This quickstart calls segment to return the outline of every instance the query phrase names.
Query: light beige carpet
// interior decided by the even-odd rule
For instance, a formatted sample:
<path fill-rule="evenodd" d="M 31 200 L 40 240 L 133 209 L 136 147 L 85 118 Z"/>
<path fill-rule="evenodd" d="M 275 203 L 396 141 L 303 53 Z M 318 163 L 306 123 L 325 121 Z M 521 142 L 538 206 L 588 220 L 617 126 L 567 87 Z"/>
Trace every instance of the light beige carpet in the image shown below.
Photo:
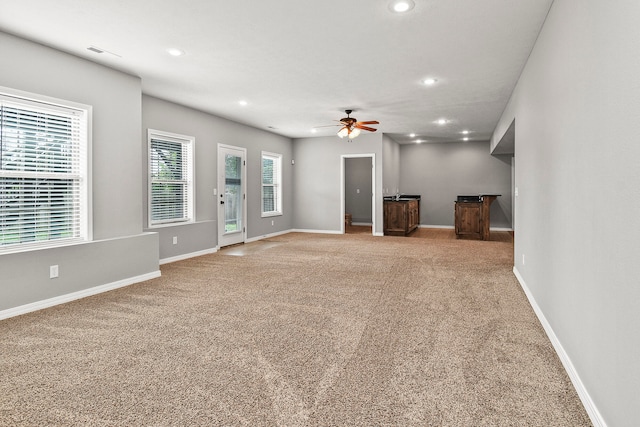
<path fill-rule="evenodd" d="M 0 322 L 0 425 L 206 426 L 589 426 L 589 421 L 568 378 L 512 273 L 512 244 L 501 242 L 434 240 L 358 235 L 315 235 L 294 233 L 163 266 L 160 278 L 57 307 Z"/>

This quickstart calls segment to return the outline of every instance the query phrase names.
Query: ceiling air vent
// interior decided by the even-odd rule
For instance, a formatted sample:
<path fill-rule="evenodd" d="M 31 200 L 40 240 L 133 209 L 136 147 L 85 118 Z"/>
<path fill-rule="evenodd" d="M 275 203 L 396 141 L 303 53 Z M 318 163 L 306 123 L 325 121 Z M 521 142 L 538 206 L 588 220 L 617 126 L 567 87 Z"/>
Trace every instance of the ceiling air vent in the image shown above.
<path fill-rule="evenodd" d="M 86 49 L 89 50 L 93 52 L 101 54 L 102 53 L 104 53 L 104 50 L 101 49 L 94 46 L 91 46 Z"/>

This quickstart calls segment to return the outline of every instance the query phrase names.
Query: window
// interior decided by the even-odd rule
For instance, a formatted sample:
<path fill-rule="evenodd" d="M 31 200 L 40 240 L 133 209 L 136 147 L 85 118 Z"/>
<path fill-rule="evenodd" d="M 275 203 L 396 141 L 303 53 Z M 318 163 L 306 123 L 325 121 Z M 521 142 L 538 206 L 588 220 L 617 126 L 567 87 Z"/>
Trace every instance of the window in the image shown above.
<path fill-rule="evenodd" d="M 90 240 L 89 211 L 89 167 L 88 156 L 91 107 L 31 94 L 0 88 L 0 253 L 40 247 L 51 247 Z"/>
<path fill-rule="evenodd" d="M 174 223 L 192 222 L 194 218 L 193 175 L 193 153 L 194 137 L 185 136 L 157 131 L 149 129 L 148 133 L 149 147 L 149 226 L 159 226 Z"/>
<path fill-rule="evenodd" d="M 262 217 L 271 216 L 282 215 L 282 202 L 281 171 L 282 155 L 272 153 L 262 152 Z"/>

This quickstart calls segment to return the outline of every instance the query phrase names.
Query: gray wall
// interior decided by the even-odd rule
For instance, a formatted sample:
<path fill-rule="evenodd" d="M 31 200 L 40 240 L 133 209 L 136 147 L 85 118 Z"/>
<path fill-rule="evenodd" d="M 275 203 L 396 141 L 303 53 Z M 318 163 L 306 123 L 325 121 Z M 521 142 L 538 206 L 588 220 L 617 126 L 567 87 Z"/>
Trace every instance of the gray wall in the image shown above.
<path fill-rule="evenodd" d="M 372 221 L 372 167 L 371 158 L 345 158 L 345 213 L 351 213 L 353 222 L 370 224 Z"/>
<path fill-rule="evenodd" d="M 492 156 L 489 151 L 489 142 L 453 142 L 443 143 L 404 144 L 400 148 L 400 188 L 402 193 L 422 195 L 420 225 L 443 226 L 454 226 L 454 203 L 457 195 L 502 194 L 491 206 L 491 227 L 500 228 L 511 228 L 512 209 L 511 170 L 511 155 Z"/>
<path fill-rule="evenodd" d="M 393 195 L 400 191 L 400 145 L 388 136 L 383 134 L 383 195 Z"/>
<path fill-rule="evenodd" d="M 0 311 L 40 302 L 83 291 L 98 286 L 115 284 L 122 281 L 136 281 L 131 279 L 145 280 L 158 274 L 158 236 L 154 233 L 146 233 L 133 236 L 121 237 L 112 239 L 98 240 L 85 244 L 71 245 L 53 249 L 6 254 L 0 256 Z M 49 279 L 49 265 L 59 265 L 59 278 Z"/>
<path fill-rule="evenodd" d="M 140 79 L 49 48 L 0 32 L 0 50 L 4 59 L 0 68 L 0 85 L 7 87 L 93 106 L 92 176 L 93 190 L 93 232 L 94 242 L 71 247 L 36 250 L 0 256 L 0 310 L 11 308 L 86 289 L 156 272 L 158 268 L 157 238 L 142 234 L 142 186 L 140 175 L 141 84 Z M 59 264 L 60 277 L 49 280 L 49 265 Z"/>
<path fill-rule="evenodd" d="M 515 117 L 515 185 L 518 189 L 515 205 L 515 267 L 549 324 L 607 425 L 619 427 L 639 425 L 640 413 L 637 394 L 640 389 L 640 280 L 640 228 L 637 224 L 640 210 L 640 119 L 640 57 L 638 53 L 640 1 L 610 1 L 555 0 L 543 28 L 510 101 L 495 131 L 491 144 L 496 145 Z"/>
<path fill-rule="evenodd" d="M 148 184 L 147 144 L 146 133 L 148 128 L 169 132 L 187 135 L 195 137 L 195 177 L 196 223 L 177 226 L 156 227 L 148 230 L 160 233 L 160 260 L 215 248 L 217 244 L 217 198 L 213 192 L 217 184 L 217 143 L 247 148 L 247 235 L 248 239 L 288 230 L 292 228 L 293 209 L 292 194 L 292 148 L 290 139 L 170 102 L 145 95 L 142 99 L 142 120 L 143 136 L 142 147 L 143 159 L 141 163 L 145 191 Z M 283 216 L 261 218 L 261 151 L 283 154 Z M 143 197 L 144 202 L 143 215 L 145 227 L 147 224 L 148 198 L 146 190 Z M 178 238 L 178 244 L 173 245 L 173 236 Z"/>
<path fill-rule="evenodd" d="M 375 207 L 376 221 L 375 234 L 382 234 L 382 134 L 363 134 L 350 143 L 336 136 L 294 139 L 293 148 L 295 163 L 293 176 L 294 182 L 294 209 L 295 213 L 294 228 L 298 229 L 335 232 L 340 232 L 344 223 L 341 210 L 342 203 L 341 174 L 342 163 L 341 154 L 366 154 L 371 153 L 375 155 L 376 167 Z"/>

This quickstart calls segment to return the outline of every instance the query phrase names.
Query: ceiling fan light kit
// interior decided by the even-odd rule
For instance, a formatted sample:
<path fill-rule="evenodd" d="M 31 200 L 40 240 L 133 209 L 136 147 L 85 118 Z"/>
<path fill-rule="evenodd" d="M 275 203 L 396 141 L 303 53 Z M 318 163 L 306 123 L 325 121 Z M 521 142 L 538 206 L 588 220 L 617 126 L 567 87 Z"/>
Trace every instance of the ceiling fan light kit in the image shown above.
<path fill-rule="evenodd" d="M 364 130 L 371 132 L 375 132 L 378 130 L 366 125 L 377 124 L 380 122 L 376 121 L 359 121 L 355 118 L 349 116 L 354 110 L 345 110 L 347 117 L 337 120 L 340 124 L 334 125 L 318 126 L 323 127 L 339 126 L 341 127 L 337 134 L 341 138 L 348 137 L 349 141 L 355 138 Z M 313 128 L 317 129 L 318 127 Z"/>
<path fill-rule="evenodd" d="M 349 135 L 349 130 L 346 126 L 342 128 L 341 128 L 339 132 L 337 134 L 340 138 L 344 138 L 344 137 Z"/>
<path fill-rule="evenodd" d="M 361 132 L 361 130 L 365 130 L 371 132 L 375 132 L 377 129 L 364 125 L 375 124 L 379 124 L 379 121 L 366 121 L 358 122 L 356 118 L 349 117 L 353 110 L 345 110 L 347 117 L 342 118 L 339 122 L 342 127 L 337 134 L 340 138 L 348 137 L 349 141 L 350 140 L 357 137 Z"/>

